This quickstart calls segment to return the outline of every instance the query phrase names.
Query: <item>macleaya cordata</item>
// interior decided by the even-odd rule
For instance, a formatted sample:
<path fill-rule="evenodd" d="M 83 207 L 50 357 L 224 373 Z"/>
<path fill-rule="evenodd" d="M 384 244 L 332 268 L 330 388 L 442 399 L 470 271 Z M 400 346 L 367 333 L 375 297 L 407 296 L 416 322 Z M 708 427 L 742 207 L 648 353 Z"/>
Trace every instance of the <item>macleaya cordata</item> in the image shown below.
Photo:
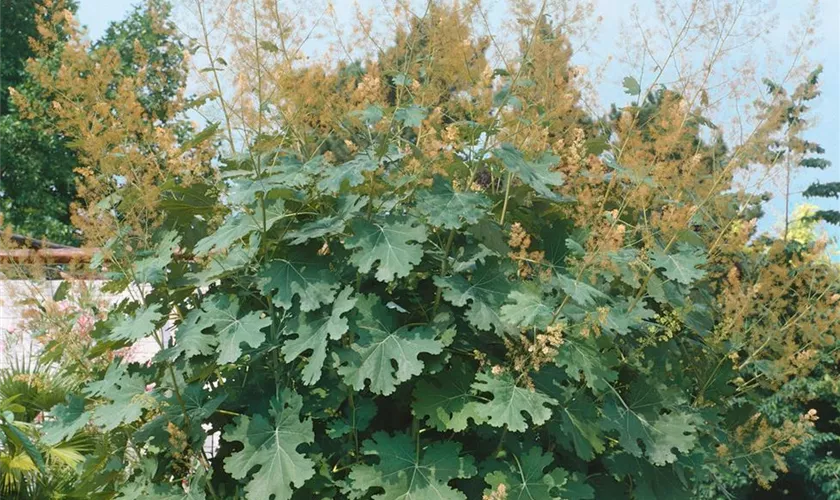
<path fill-rule="evenodd" d="M 645 92 L 632 77 L 624 85 L 636 101 L 599 120 L 585 113 L 564 25 L 549 18 L 545 5 L 515 4 L 520 41 L 496 66 L 487 55 L 495 42 L 474 25 L 485 13 L 477 2 L 431 2 L 424 13 L 395 12 L 405 22 L 375 56 L 353 63 L 304 62 L 297 48 L 310 26 L 266 2 L 236 2 L 230 18 L 234 58 L 217 56 L 209 36 L 197 37 L 195 52 L 211 55 L 201 75 L 217 87 L 204 96 L 221 119 L 187 145 L 143 119 L 112 131 L 82 130 L 78 141 L 103 141 L 105 164 L 85 167 L 85 183 L 132 160 L 126 195 L 108 198 L 104 219 L 118 228 L 103 250 L 111 289 L 129 294 L 93 331 L 98 353 L 112 352 L 151 337 L 160 348 L 147 364 L 119 357 L 46 417 L 44 441 L 59 442 L 84 434 L 96 437 L 75 489 L 119 498 L 378 499 L 713 498 L 755 480 L 767 486 L 786 469 L 785 455 L 809 440 L 817 414 L 805 411 L 772 416 L 762 407 L 779 388 L 834 358 L 838 318 L 837 268 L 821 257 L 820 248 L 753 239 L 755 197 L 732 188 L 732 176 L 756 147 L 732 150 L 703 132 L 712 126 L 700 105 L 658 85 Z M 218 148 L 218 178 L 198 176 L 211 144 Z M 116 103 L 101 119 L 124 112 L 143 118 L 142 107 Z M 205 36 L 212 27 L 207 3 L 194 5 Z M 69 70 L 56 85 L 105 77 L 95 71 L 86 76 Z M 167 180 L 143 196 L 127 197 L 152 178 Z M 239 73 L 235 94 L 219 83 L 225 71 Z M 90 106 L 97 94 L 76 92 L 76 102 Z M 131 149 L 165 137 L 159 147 Z M 361 33 L 372 28 L 359 18 Z"/>

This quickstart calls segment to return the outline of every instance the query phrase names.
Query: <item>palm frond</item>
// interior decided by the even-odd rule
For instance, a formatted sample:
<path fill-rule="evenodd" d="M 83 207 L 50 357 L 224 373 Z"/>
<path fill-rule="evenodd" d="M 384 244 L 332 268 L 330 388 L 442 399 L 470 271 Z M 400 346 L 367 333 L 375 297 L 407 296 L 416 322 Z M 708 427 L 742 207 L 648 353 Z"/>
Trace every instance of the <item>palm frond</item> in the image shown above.
<path fill-rule="evenodd" d="M 32 421 L 39 413 L 47 411 L 55 405 L 64 401 L 67 395 L 73 388 L 73 382 L 67 377 L 62 377 L 49 367 L 29 358 L 19 358 L 12 361 L 11 366 L 0 371 L 0 401 L 15 398 L 16 402 L 24 407 L 24 413 L 17 418 L 27 421 Z"/>

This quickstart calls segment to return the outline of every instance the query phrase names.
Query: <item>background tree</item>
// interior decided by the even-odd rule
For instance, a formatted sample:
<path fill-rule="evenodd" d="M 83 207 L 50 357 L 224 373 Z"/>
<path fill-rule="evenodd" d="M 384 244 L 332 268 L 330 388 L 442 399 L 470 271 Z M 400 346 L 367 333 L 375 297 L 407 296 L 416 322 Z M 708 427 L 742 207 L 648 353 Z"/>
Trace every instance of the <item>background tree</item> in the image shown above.
<path fill-rule="evenodd" d="M 790 205 L 792 180 L 797 167 L 820 170 L 826 170 L 832 163 L 821 156 L 826 152 L 821 145 L 803 138 L 802 133 L 810 124 L 807 114 L 811 109 L 811 102 L 820 96 L 819 77 L 822 72 L 822 67 L 818 67 L 809 74 L 805 80 L 790 93 L 782 86 L 769 79 L 762 80 L 776 104 L 767 112 L 766 128 L 770 129 L 773 140 L 766 154 L 774 161 L 781 161 L 786 165 L 785 174 L 785 206 L 784 237 L 786 240 L 793 208 Z M 840 181 L 831 180 L 825 183 L 816 181 L 807 187 L 801 194 L 807 198 L 840 198 Z M 836 209 L 817 209 L 810 217 L 814 221 L 824 221 L 836 225 L 840 224 L 840 212 Z"/>
<path fill-rule="evenodd" d="M 133 8 L 125 19 L 110 24 L 100 39 L 93 44 L 92 51 L 115 49 L 120 57 L 121 65 L 118 71 L 121 75 L 134 77 L 143 72 L 142 86 L 137 92 L 146 113 L 165 124 L 169 120 L 168 111 L 169 103 L 180 95 L 186 82 L 186 68 L 185 64 L 186 50 L 179 32 L 172 19 L 172 4 L 167 0 L 147 0 Z"/>
<path fill-rule="evenodd" d="M 67 138 L 56 131 L 48 114 L 37 120 L 23 119 L 10 99 L 10 89 L 14 88 L 46 104 L 46 96 L 25 71 L 26 61 L 36 55 L 29 41 L 37 38 L 36 20 L 42 1 L 13 0 L 0 5 L 0 51 L 2 55 L 0 62 L 0 154 L 0 211 L 4 214 L 5 222 L 14 226 L 16 231 L 50 239 L 62 243 L 78 243 L 78 238 L 70 223 L 69 207 L 75 196 L 75 176 L 73 169 L 76 165 L 75 155 L 67 146 Z M 67 37 L 60 33 L 52 50 L 58 50 Z M 77 2 L 68 2 L 65 7 L 74 13 Z"/>
<path fill-rule="evenodd" d="M 61 102 L 50 90 L 25 71 L 26 61 L 31 58 L 39 58 L 40 71 L 55 72 L 67 35 L 58 29 L 58 37 L 51 46 L 33 50 L 28 40 L 37 39 L 36 15 L 51 17 L 65 8 L 72 13 L 76 8 L 76 2 L 15 2 L 3 3 L 3 74 L 2 107 L 3 115 L 0 119 L 0 190 L 3 194 L 5 220 L 19 232 L 42 236 L 57 242 L 78 244 L 91 237 L 73 229 L 71 205 L 77 201 L 77 184 L 80 178 L 75 169 L 84 165 L 73 145 L 74 137 L 55 123 L 53 102 Z M 186 79 L 185 49 L 171 20 L 171 5 L 166 0 L 150 0 L 134 7 L 125 19 L 111 23 L 102 37 L 91 46 L 91 52 L 117 51 L 119 59 L 109 90 L 111 97 L 117 92 L 122 77 L 135 77 L 145 69 L 137 94 L 143 108 L 163 126 L 176 127 L 183 141 L 188 137 L 189 125 L 183 120 L 177 123 L 168 123 L 170 101 L 177 99 Z M 26 100 L 28 112 L 25 117 L 8 97 L 10 86 Z"/>
<path fill-rule="evenodd" d="M 805 189 L 802 195 L 808 198 L 829 198 L 840 199 L 840 181 L 820 182 L 816 181 Z M 810 75 L 803 91 L 807 94 L 803 100 L 804 101 L 796 112 L 791 112 L 791 120 L 808 111 L 811 108 L 804 103 L 816 99 L 820 94 L 817 85 L 822 70 L 821 66 Z M 840 225 L 840 209 L 819 209 L 810 217 L 815 220 L 819 220 L 836 225 Z M 800 159 L 800 166 L 813 169 L 825 170 L 831 167 L 831 162 L 819 156 L 808 156 Z M 804 143 L 807 152 L 822 156 L 826 151 L 818 144 Z"/>

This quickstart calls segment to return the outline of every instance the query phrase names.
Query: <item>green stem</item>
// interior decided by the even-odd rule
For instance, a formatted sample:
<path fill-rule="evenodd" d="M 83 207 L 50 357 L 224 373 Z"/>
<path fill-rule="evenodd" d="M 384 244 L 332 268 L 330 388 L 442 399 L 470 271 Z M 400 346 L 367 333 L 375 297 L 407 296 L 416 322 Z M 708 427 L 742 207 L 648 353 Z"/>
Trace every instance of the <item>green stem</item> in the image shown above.
<path fill-rule="evenodd" d="M 168 361 L 166 367 L 168 370 L 172 383 L 174 393 L 181 409 L 184 419 L 184 426 L 187 435 L 190 435 L 191 422 L 189 417 L 187 408 L 179 387 L 171 361 Z M 155 341 L 158 345 L 162 352 L 165 348 L 162 336 L 162 331 L 159 336 L 157 330 L 152 336 Z M 148 305 L 145 294 L 143 294 L 143 290 L 138 285 L 140 296 L 140 301 L 144 306 Z M 136 277 L 132 273 L 130 274 L 132 282 L 137 283 Z M 211 494 L 216 497 L 215 493 L 211 490 Z"/>
<path fill-rule="evenodd" d="M 453 228 L 450 232 L 444 249 L 443 260 L 441 267 L 440 277 L 444 279 L 448 269 L 448 256 L 452 246 L 456 232 Z M 438 286 L 434 301 L 432 319 L 435 316 L 440 303 L 442 289 Z"/>
<path fill-rule="evenodd" d="M 415 462 L 418 463 L 420 462 L 420 424 L 418 419 L 414 418 L 412 421 L 412 435 L 415 440 Z"/>
<path fill-rule="evenodd" d="M 185 426 L 188 436 L 190 432 L 191 423 L 188 414 L 187 409 L 179 388 L 173 367 L 169 363 L 168 369 L 173 385 L 173 390 L 180 405 L 182 410 L 185 421 Z"/>
<path fill-rule="evenodd" d="M 203 447 L 199 456 L 201 464 L 207 471 L 211 471 L 212 468 L 210 464 L 206 454 Z M 215 490 L 215 488 L 212 483 L 211 479 L 206 482 L 206 484 L 213 499 L 218 499 L 219 497 Z"/>
<path fill-rule="evenodd" d="M 348 401 L 351 409 L 352 431 L 353 440 L 354 448 L 354 458 L 358 457 L 359 451 L 359 447 L 358 434 L 356 422 L 356 408 L 354 400 L 354 391 L 352 387 L 349 387 L 349 394 Z"/>
<path fill-rule="evenodd" d="M 504 227 L 505 218 L 509 199 L 510 195 L 510 191 L 512 180 L 512 173 L 509 172 L 506 184 L 504 199 L 502 210 L 500 218 L 500 225 Z"/>
<path fill-rule="evenodd" d="M 275 397 L 279 399 L 281 383 L 280 384 L 279 370 L 280 362 L 279 357 L 280 353 L 277 347 L 278 341 L 277 322 L 275 308 L 273 302 L 273 298 L 270 292 L 267 297 L 268 301 L 269 313 L 271 320 L 271 326 L 270 330 L 272 345 L 271 366 L 275 384 Z"/>
<path fill-rule="evenodd" d="M 506 436 L 508 431 L 508 427 L 506 425 L 503 429 L 498 442 L 497 446 L 494 451 L 492 455 L 494 457 L 498 456 L 503 447 Z"/>
<path fill-rule="evenodd" d="M 233 129 L 227 104 L 224 98 L 223 87 L 220 81 L 214 58 L 210 46 L 209 35 L 202 5 L 201 0 L 195 1 L 204 43 L 204 48 L 206 52 L 215 84 L 216 90 L 223 114 L 227 131 L 227 138 L 231 148 L 232 153 L 236 154 L 236 150 L 235 141 L 233 135 Z"/>

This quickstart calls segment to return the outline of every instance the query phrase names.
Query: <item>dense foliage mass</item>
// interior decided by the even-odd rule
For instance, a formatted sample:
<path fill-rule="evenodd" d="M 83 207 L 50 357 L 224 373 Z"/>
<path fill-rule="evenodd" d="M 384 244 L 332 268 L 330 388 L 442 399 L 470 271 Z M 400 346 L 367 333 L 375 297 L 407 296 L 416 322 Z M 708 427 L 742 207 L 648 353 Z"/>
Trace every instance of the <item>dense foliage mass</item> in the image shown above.
<path fill-rule="evenodd" d="M 154 73 L 141 67 L 111 94 L 96 94 L 113 75 L 79 51 L 65 50 L 61 64 L 91 70 L 44 76 L 40 84 L 66 90 L 61 113 L 65 133 L 77 136 L 87 165 L 85 193 L 103 194 L 115 174 L 123 179 L 111 197 L 88 205 L 88 220 L 114 230 L 95 262 L 111 279 L 107 289 L 128 294 L 90 333 L 93 347 L 61 369 L 72 371 L 96 359 L 83 383 L 48 413 L 38 442 L 45 447 L 82 439 L 92 443 L 65 494 L 125 498 L 571 499 L 620 498 L 651 499 L 745 497 L 756 484 L 766 488 L 790 467 L 808 467 L 820 446 L 836 446 L 837 436 L 821 424 L 823 407 L 835 404 L 839 289 L 837 267 L 825 258 L 821 242 L 752 237 L 761 197 L 732 189 L 736 169 L 771 157 L 772 134 L 785 127 L 784 101 L 769 101 L 762 129 L 746 144 L 728 149 L 694 98 L 628 78 L 624 87 L 636 102 L 597 120 L 584 111 L 568 38 L 541 8 L 520 8 L 518 53 L 495 68 L 486 57 L 494 38 L 473 35 L 471 21 L 480 7 L 432 3 L 397 32 L 396 42 L 364 62 L 300 65 L 291 28 L 273 8 L 253 6 L 255 29 L 238 31 L 230 66 L 203 41 L 211 81 L 225 68 L 238 72 L 236 97 L 220 88 L 194 101 L 216 102 L 222 119 L 187 142 L 162 126 L 188 105 L 177 96 L 163 119 L 144 106 L 139 78 Z M 152 338 L 161 348 L 147 364 L 119 355 L 100 368 L 104 355 Z M 837 495 L 834 458 L 825 457 L 807 479 L 825 495 Z M 217 165 L 210 165 L 208 150 L 217 131 L 226 142 Z M 69 105 L 105 96 L 92 116 Z M 60 360 L 64 343 L 51 342 L 46 353 Z M 31 446 L 20 455 L 42 456 Z"/>
<path fill-rule="evenodd" d="M 75 191 L 73 168 L 75 163 L 73 153 L 66 145 L 67 140 L 51 128 L 50 120 L 23 120 L 9 97 L 13 88 L 37 98 L 43 90 L 34 85 L 26 70 L 26 60 L 36 55 L 29 41 L 38 37 L 36 16 L 39 4 L 30 0 L 11 0 L 0 4 L 0 17 L 2 24 L 0 35 L 0 143 L 0 204 L 6 223 L 14 224 L 17 231 L 25 234 L 30 233 L 64 243 L 70 243 L 74 240 L 69 214 L 69 206 L 73 199 Z M 75 12 L 76 2 L 67 2 L 66 8 Z M 66 41 L 64 34 L 58 36 L 57 42 Z"/>
<path fill-rule="evenodd" d="M 79 208 L 84 209 L 84 204 L 79 204 L 77 189 L 76 177 L 85 160 L 71 142 L 79 136 L 68 131 L 53 103 L 61 89 L 42 85 L 44 76 L 25 72 L 28 59 L 38 59 L 39 72 L 55 73 L 61 66 L 56 62 L 69 39 L 65 29 L 55 30 L 55 37 L 39 38 L 38 23 L 65 9 L 75 13 L 76 1 L 54 6 L 52 1 L 4 1 L 1 8 L 0 51 L 3 55 L 0 67 L 0 207 L 6 223 L 14 226 L 16 232 L 65 244 L 75 244 L 87 238 L 78 231 Z M 125 19 L 110 24 L 102 38 L 89 47 L 83 45 L 74 48 L 83 51 L 90 48 L 92 62 L 108 52 L 116 56 L 106 67 L 113 71 L 109 87 L 99 91 L 113 95 L 117 84 L 126 76 L 137 77 L 138 69 L 146 66 L 145 58 L 150 58 L 154 70 L 134 81 L 139 99 L 150 116 L 165 121 L 171 102 L 185 83 L 186 72 L 184 48 L 170 16 L 172 6 L 165 0 L 150 0 L 130 11 Z M 15 105 L 14 93 L 25 95 L 26 106 Z M 182 134 L 188 131 L 182 126 Z"/>

